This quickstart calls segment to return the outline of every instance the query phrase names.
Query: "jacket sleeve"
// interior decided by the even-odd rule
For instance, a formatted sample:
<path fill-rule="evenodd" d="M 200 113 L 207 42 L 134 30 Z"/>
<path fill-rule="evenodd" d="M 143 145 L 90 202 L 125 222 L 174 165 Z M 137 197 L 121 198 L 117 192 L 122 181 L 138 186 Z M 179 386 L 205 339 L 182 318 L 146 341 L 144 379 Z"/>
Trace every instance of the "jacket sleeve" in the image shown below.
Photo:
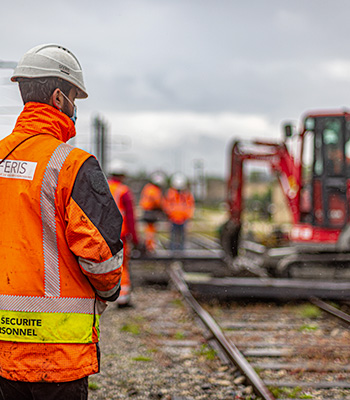
<path fill-rule="evenodd" d="M 71 251 L 77 256 L 81 269 L 95 290 L 98 296 L 104 300 L 111 301 L 116 300 L 119 294 L 123 257 L 123 245 L 120 239 L 121 228 L 123 220 L 120 212 L 110 192 L 106 178 L 100 167 L 98 162 L 94 157 L 90 157 L 83 163 L 76 177 L 67 211 L 67 222 L 66 237 Z"/>
<path fill-rule="evenodd" d="M 130 238 L 129 238 L 135 246 L 137 246 L 139 242 L 136 230 L 136 225 L 134 211 L 134 206 L 133 197 L 130 191 L 129 191 L 125 193 L 124 194 L 120 200 L 125 209 L 124 222 L 126 225 L 127 237 L 130 236 Z"/>

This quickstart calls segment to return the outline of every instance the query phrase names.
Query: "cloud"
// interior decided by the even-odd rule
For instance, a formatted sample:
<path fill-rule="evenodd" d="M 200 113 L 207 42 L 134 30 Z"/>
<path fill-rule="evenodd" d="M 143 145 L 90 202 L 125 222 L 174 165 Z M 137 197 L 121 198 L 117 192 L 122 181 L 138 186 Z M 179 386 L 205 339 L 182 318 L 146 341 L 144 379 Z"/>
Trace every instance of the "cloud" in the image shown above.
<path fill-rule="evenodd" d="M 12 61 L 20 58 L 24 52 L 38 43 L 49 42 L 61 43 L 76 53 L 82 65 L 89 97 L 86 101 L 78 102 L 78 136 L 75 142 L 90 151 L 94 148 L 91 120 L 97 114 L 103 115 L 115 140 L 108 152 L 131 160 L 135 168 L 151 169 L 155 164 L 166 165 L 169 170 L 177 168 L 191 169 L 192 158 L 204 158 L 207 170 L 225 172 L 225 148 L 233 137 L 251 137 L 280 138 L 280 123 L 287 119 L 297 120 L 306 110 L 337 108 L 349 104 L 350 57 L 347 50 L 350 27 L 348 20 L 350 4 L 347 0 L 302 1 L 254 0 L 247 2 L 236 0 L 222 0 L 218 2 L 210 0 L 138 0 L 122 1 L 62 0 L 55 12 L 47 1 L 38 0 L 35 8 L 23 0 L 14 0 L 4 4 L 0 18 L 0 34 L 8 39 L 2 42 L 1 58 Z M 0 106 L 14 106 L 13 99 L 6 88 L 0 87 Z M 4 115 L 0 114 L 0 135 L 4 135 L 15 116 Z M 3 108 L 3 113 L 11 110 Z"/>
<path fill-rule="evenodd" d="M 344 60 L 337 59 L 327 62 L 323 63 L 321 67 L 322 72 L 326 75 L 326 78 L 344 82 L 345 83 L 349 83 L 350 79 L 350 60 Z"/>
<path fill-rule="evenodd" d="M 205 160 L 205 166 L 208 173 L 223 176 L 226 171 L 226 148 L 235 139 L 244 139 L 264 137 L 274 140 L 279 136 L 278 127 L 273 125 L 264 116 L 254 115 L 244 115 L 233 113 L 206 113 L 184 112 L 140 112 L 116 113 L 105 113 L 103 117 L 108 127 L 108 152 L 107 156 L 109 160 L 118 157 L 133 164 L 133 171 L 143 170 L 149 172 L 158 168 L 162 168 L 170 173 L 180 169 L 190 175 L 194 160 L 199 159 Z M 78 134 L 76 140 L 76 144 L 84 147 L 84 143 L 94 142 L 89 113 L 78 117 L 79 126 L 77 126 Z M 83 132 L 89 132 L 89 137 Z"/>
<path fill-rule="evenodd" d="M 240 137 L 267 136 L 275 136 L 277 132 L 273 132 L 267 119 L 262 116 L 256 115 L 242 115 L 235 113 L 206 113 L 184 112 L 136 112 L 132 113 L 106 113 L 105 115 L 111 127 L 112 134 L 120 132 L 133 138 L 143 145 L 151 145 L 161 149 L 164 146 L 170 146 L 188 140 L 192 137 L 200 134 L 210 137 L 226 140 L 234 136 Z"/>

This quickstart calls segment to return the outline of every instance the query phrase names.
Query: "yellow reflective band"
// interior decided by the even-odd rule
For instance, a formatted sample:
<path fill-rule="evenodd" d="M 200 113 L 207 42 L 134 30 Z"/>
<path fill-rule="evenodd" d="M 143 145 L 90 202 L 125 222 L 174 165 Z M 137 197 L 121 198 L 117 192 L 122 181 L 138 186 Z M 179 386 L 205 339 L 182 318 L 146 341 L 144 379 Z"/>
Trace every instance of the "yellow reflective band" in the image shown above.
<path fill-rule="evenodd" d="M 94 320 L 94 316 L 89 314 L 69 313 L 71 314 L 61 313 L 16 312 L 12 311 L 0 311 L 0 340 L 19 342 L 48 343 L 92 343 L 92 331 Z M 95 315 L 95 326 L 99 334 L 99 315 Z"/>

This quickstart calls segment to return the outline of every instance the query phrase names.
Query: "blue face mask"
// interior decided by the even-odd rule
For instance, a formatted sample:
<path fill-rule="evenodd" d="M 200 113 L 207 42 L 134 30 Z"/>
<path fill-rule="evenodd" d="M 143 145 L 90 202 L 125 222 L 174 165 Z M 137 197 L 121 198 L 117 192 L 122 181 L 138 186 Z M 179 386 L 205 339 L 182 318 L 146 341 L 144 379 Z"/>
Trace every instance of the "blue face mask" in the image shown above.
<path fill-rule="evenodd" d="M 69 118 L 73 121 L 74 125 L 75 125 L 77 118 L 77 107 L 75 104 L 74 107 L 73 116 Z"/>
<path fill-rule="evenodd" d="M 62 95 L 70 102 L 73 107 L 74 111 L 73 112 L 73 116 L 70 117 L 71 121 L 72 120 L 74 124 L 75 125 L 77 118 L 77 108 L 75 104 L 61 91 Z"/>

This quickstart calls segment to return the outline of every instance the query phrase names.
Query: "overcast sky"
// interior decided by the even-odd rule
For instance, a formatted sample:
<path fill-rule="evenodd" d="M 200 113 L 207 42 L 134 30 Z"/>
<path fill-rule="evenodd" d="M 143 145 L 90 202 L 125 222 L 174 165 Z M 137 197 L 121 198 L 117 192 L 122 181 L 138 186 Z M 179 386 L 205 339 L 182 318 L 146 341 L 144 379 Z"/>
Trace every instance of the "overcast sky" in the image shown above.
<path fill-rule="evenodd" d="M 29 49 L 40 43 L 58 43 L 67 47 L 76 54 L 82 65 L 89 99 L 77 101 L 78 115 L 76 145 L 93 152 L 91 120 L 98 114 L 106 121 L 110 137 L 109 158 L 119 158 L 127 162 L 132 171 L 162 169 L 169 173 L 181 170 L 191 177 L 196 160 L 202 160 L 207 174 L 225 176 L 228 164 L 228 150 L 233 138 L 269 138 L 277 140 L 281 138 L 281 123 L 288 119 L 297 122 L 306 110 L 340 108 L 350 106 L 350 2 L 346 0 L 175 0 L 114 0 L 94 1 L 86 0 L 36 1 L 3 0 L 0 18 L 0 60 L 17 61 Z M 8 134 L 15 120 L 12 107 L 20 104 L 17 85 L 7 83 L 11 70 L 2 70 L 0 80 L 0 139 Z"/>

